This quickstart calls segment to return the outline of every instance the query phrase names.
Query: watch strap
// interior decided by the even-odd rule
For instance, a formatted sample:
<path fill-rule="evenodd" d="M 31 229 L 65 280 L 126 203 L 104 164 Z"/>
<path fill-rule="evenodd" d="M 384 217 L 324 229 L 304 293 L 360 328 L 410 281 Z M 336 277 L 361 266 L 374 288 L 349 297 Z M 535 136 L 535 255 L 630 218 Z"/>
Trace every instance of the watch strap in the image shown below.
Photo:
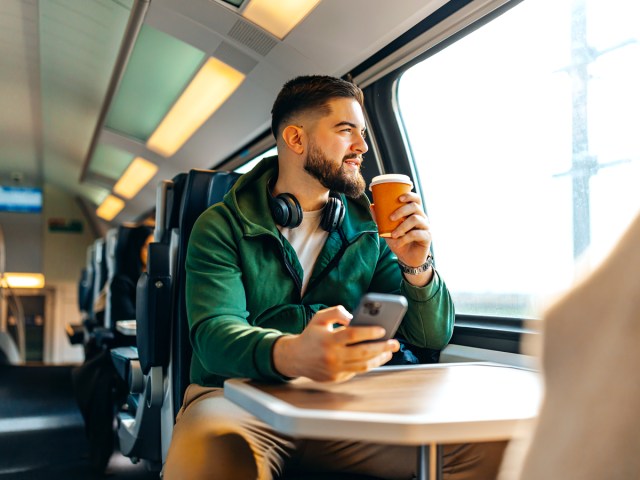
<path fill-rule="evenodd" d="M 434 257 L 430 254 L 429 254 L 424 264 L 416 267 L 412 267 L 403 263 L 403 262 L 398 259 L 397 261 L 401 271 L 406 274 L 415 275 L 422 273 L 433 267 Z"/>

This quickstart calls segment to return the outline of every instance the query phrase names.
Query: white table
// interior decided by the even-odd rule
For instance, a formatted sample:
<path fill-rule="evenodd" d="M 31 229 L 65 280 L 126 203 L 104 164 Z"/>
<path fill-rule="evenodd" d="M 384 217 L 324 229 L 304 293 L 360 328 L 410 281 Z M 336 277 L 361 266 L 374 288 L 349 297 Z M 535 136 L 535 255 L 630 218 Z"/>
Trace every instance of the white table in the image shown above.
<path fill-rule="evenodd" d="M 318 383 L 304 378 L 285 384 L 267 384 L 245 379 L 232 379 L 225 382 L 225 397 L 242 407 L 281 433 L 296 437 L 357 440 L 400 445 L 414 445 L 419 446 L 418 479 L 441 478 L 441 445 L 449 443 L 490 441 L 511 439 L 521 422 L 534 419 L 538 411 L 542 390 L 540 376 L 532 371 L 490 363 L 454 363 L 399 367 L 384 367 L 355 377 L 345 383 Z"/>
<path fill-rule="evenodd" d="M 124 335 L 129 336 L 135 336 L 137 333 L 137 322 L 134 318 L 134 320 L 122 320 L 116 321 L 116 330 Z"/>

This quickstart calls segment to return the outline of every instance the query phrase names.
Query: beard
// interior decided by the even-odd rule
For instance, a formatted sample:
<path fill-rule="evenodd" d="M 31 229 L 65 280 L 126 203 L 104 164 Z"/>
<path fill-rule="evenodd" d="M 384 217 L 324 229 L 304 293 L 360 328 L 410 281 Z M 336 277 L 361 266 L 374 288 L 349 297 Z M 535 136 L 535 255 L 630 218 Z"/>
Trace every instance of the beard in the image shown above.
<path fill-rule="evenodd" d="M 343 157 L 341 164 L 337 165 L 331 160 L 326 157 L 319 147 L 312 142 L 309 147 L 309 151 L 303 168 L 311 175 L 319 181 L 323 186 L 331 191 L 345 194 L 348 197 L 354 199 L 363 195 L 365 189 L 366 183 L 359 170 L 355 171 L 347 171 L 344 164 L 345 160 L 358 157 L 357 153 Z"/>

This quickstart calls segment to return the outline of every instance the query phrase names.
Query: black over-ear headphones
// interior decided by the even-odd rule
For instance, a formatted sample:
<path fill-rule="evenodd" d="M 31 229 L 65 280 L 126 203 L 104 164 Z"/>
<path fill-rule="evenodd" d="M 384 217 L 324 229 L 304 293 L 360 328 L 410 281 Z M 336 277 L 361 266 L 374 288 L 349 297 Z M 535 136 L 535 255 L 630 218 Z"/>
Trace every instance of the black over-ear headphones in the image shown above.
<path fill-rule="evenodd" d="M 274 197 L 271 192 L 274 181 L 269 181 L 267 187 L 268 201 L 272 216 L 275 222 L 279 225 L 286 228 L 293 228 L 297 227 L 301 224 L 303 217 L 303 213 L 302 208 L 295 196 L 289 193 L 283 193 Z M 328 232 L 332 232 L 340 227 L 344 218 L 346 209 L 340 196 L 334 192 L 330 192 L 328 201 L 324 208 L 320 224 L 323 229 Z"/>

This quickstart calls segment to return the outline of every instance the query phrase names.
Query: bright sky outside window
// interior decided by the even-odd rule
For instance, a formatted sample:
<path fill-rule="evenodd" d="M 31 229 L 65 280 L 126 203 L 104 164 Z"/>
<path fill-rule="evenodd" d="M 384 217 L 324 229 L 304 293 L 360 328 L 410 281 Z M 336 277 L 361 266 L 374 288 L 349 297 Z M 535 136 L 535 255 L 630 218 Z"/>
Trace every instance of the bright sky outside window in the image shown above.
<path fill-rule="evenodd" d="M 513 316 L 538 316 L 551 298 L 568 288 L 581 274 L 605 256 L 640 209 L 640 136 L 640 88 L 640 3 L 621 0 L 592 0 L 581 3 L 569 0 L 542 0 L 520 3 L 501 16 L 407 71 L 398 85 L 399 106 L 414 157 L 425 203 L 434 231 L 434 245 L 438 265 L 454 297 L 457 312 Z M 581 53 L 596 53 L 583 74 L 570 67 L 579 61 Z M 588 92 L 582 99 L 576 85 Z"/>
<path fill-rule="evenodd" d="M 277 154 L 277 147 L 275 146 L 270 149 L 264 152 L 238 168 L 233 171 L 240 173 L 245 173 L 251 170 L 256 165 L 265 157 L 272 156 Z"/>

